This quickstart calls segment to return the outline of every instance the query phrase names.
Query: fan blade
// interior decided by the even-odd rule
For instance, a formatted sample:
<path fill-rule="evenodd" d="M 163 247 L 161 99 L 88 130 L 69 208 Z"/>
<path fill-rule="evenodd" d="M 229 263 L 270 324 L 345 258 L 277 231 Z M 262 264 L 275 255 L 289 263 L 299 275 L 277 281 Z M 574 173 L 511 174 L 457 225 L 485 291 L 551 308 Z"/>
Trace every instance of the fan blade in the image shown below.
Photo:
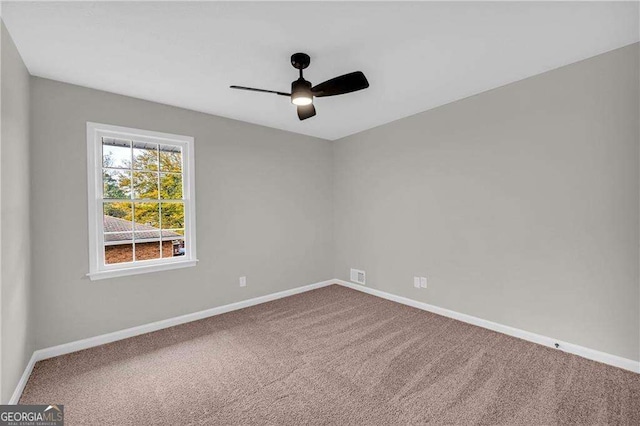
<path fill-rule="evenodd" d="M 331 96 L 349 93 L 368 88 L 369 84 L 364 74 L 360 71 L 356 71 L 351 73 L 336 77 L 319 84 L 312 88 L 312 92 L 314 96 L 319 97 Z"/>
<path fill-rule="evenodd" d="M 272 93 L 283 96 L 291 96 L 291 94 L 289 93 L 282 92 L 269 90 L 253 88 L 249 87 L 239 86 L 233 85 L 229 88 L 243 90 L 259 92 L 268 93 Z"/>
<path fill-rule="evenodd" d="M 302 106 L 298 106 L 297 109 L 298 116 L 301 121 L 312 117 L 316 115 L 316 111 L 314 106 L 313 104 L 309 104 L 309 105 Z"/>

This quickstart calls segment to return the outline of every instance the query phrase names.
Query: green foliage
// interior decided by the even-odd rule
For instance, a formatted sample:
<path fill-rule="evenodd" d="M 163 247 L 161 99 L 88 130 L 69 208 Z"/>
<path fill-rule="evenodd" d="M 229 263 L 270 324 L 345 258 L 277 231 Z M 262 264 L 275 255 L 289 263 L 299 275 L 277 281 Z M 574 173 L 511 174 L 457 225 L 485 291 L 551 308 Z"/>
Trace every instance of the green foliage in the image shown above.
<path fill-rule="evenodd" d="M 120 180 L 116 179 L 117 174 L 103 171 L 104 193 L 104 198 L 119 199 L 128 198 L 126 192 L 122 189 L 127 187 L 125 183 Z"/>
<path fill-rule="evenodd" d="M 132 210 L 130 202 L 111 202 L 109 203 L 104 203 L 104 214 L 110 216 L 132 221 Z"/>
<path fill-rule="evenodd" d="M 160 165 L 162 171 L 182 172 L 182 158 L 181 153 L 177 152 L 162 151 L 162 149 L 159 153 Z"/>

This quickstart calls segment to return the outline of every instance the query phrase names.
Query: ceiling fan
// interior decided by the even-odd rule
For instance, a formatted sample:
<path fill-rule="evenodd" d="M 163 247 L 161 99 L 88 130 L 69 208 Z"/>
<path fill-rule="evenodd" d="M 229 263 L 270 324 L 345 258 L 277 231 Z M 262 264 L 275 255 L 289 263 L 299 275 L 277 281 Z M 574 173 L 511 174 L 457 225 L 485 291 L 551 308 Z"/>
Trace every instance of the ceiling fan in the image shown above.
<path fill-rule="evenodd" d="M 304 53 L 296 53 L 291 56 L 291 63 L 293 67 L 299 70 L 299 78 L 291 83 L 291 93 L 240 86 L 233 85 L 229 88 L 253 91 L 258 92 L 271 93 L 282 96 L 289 96 L 293 104 L 297 106 L 297 113 L 300 120 L 304 120 L 312 117 L 316 115 L 316 111 L 313 103 L 313 97 L 324 97 L 344 94 L 368 88 L 369 84 L 364 74 L 360 71 L 354 72 L 336 77 L 312 87 L 311 83 L 303 78 L 303 69 L 306 69 L 310 63 L 310 56 Z"/>

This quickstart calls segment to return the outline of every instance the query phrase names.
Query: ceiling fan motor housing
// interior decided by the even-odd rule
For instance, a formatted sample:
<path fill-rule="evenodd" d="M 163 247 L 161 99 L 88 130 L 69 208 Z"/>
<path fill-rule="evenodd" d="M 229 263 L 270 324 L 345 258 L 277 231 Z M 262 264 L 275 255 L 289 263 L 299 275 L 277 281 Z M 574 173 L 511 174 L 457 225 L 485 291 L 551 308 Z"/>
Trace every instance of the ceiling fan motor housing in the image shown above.
<path fill-rule="evenodd" d="M 306 105 L 310 103 L 313 98 L 311 87 L 311 83 L 302 78 L 300 78 L 292 82 L 291 89 L 291 100 L 293 104 L 300 105 Z"/>

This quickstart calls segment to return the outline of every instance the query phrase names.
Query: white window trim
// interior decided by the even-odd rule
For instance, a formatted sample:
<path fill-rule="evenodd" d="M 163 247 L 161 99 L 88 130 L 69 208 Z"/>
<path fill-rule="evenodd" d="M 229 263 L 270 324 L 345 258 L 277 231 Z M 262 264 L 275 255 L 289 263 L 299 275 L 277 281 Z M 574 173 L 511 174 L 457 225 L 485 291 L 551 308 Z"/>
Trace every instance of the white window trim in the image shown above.
<path fill-rule="evenodd" d="M 90 264 L 88 277 L 93 280 L 125 276 L 195 266 L 197 262 L 196 251 L 195 177 L 194 137 L 177 135 L 97 123 L 87 122 L 87 159 L 89 252 Z M 187 242 L 185 256 L 178 258 L 168 258 L 141 261 L 134 263 L 104 265 L 104 243 L 102 205 L 103 201 L 102 154 L 102 137 L 134 138 L 138 141 L 157 143 L 165 143 L 182 146 L 183 160 L 183 177 L 185 208 L 185 238 Z"/>

